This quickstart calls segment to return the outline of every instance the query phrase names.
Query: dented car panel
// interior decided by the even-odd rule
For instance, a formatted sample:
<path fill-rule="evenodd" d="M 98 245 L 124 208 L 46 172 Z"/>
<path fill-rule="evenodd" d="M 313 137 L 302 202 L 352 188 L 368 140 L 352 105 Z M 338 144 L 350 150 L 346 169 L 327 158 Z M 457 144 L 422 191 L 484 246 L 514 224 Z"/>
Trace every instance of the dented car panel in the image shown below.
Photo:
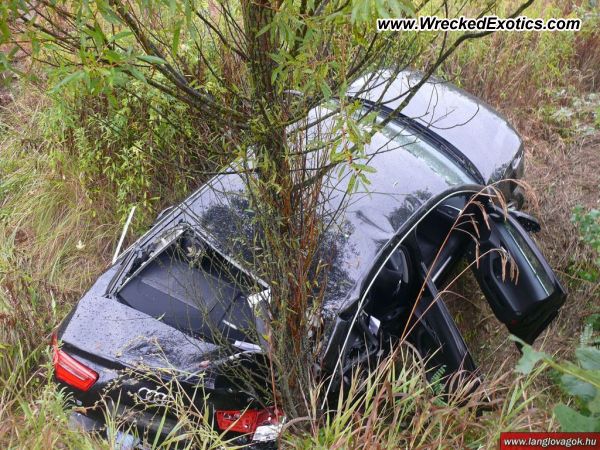
<path fill-rule="evenodd" d="M 462 370 L 475 375 L 478 369 L 440 293 L 457 263 L 467 260 L 498 319 L 525 342 L 532 342 L 556 315 L 565 300 L 565 291 L 528 233 L 540 227 L 534 219 L 516 211 L 499 209 L 490 199 L 487 184 L 498 182 L 508 202 L 518 207 L 518 186 L 508 179 L 522 176 L 522 141 L 506 120 L 486 105 L 450 84 L 431 81 L 413 98 L 400 116 L 373 136 L 362 161 L 374 168 L 368 193 L 355 193 L 339 215 L 322 217 L 332 224 L 322 238 L 318 259 L 331 267 L 325 290 L 323 318 L 326 330 L 322 363 L 323 374 L 331 374 L 330 387 L 344 382 L 345 372 L 379 354 L 381 341 L 406 337 L 427 359 L 431 372 L 444 366 L 448 375 Z M 247 442 L 268 440 L 266 431 L 278 428 L 277 415 L 264 409 L 267 399 L 231 369 L 239 364 L 258 375 L 265 363 L 262 317 L 257 311 L 269 300 L 269 284 L 253 273 L 254 238 L 258 234 L 241 177 L 234 165 L 167 212 L 100 277 L 59 327 L 58 338 L 64 351 L 99 376 L 88 391 L 80 391 L 62 381 L 80 405 L 90 407 L 87 417 L 101 423 L 107 397 L 116 408 L 135 410 L 139 429 L 151 428 L 161 414 L 173 422 L 164 383 L 173 383 L 192 397 L 200 410 L 215 411 L 215 422 L 233 420 L 247 408 L 270 417 L 252 433 L 239 433 Z M 392 84 L 383 106 L 376 106 L 377 85 L 366 98 L 357 88 L 352 95 L 383 119 L 400 100 L 407 85 L 417 79 L 415 74 L 403 74 Z M 350 177 L 333 173 L 324 184 L 325 211 L 336 211 L 344 201 Z M 469 213 L 480 228 L 473 231 L 457 219 Z M 383 82 L 385 73 L 360 83 Z M 154 409 L 139 408 L 139 401 L 154 403 Z M 518 277 L 506 276 L 509 262 Z M 452 111 L 458 111 L 454 125 L 449 122 Z M 480 236 L 477 243 L 470 236 Z"/>

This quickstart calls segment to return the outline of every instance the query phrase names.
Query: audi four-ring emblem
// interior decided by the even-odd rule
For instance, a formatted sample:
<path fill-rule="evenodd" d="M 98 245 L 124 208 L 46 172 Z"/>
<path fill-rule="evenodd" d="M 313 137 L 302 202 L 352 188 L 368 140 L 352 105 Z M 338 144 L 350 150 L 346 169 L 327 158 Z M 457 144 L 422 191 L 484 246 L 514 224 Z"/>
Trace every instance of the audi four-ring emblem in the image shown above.
<path fill-rule="evenodd" d="M 173 399 L 169 394 L 156 390 L 150 389 L 146 387 L 142 387 L 137 391 L 137 395 L 141 401 L 163 405 L 167 403 Z"/>

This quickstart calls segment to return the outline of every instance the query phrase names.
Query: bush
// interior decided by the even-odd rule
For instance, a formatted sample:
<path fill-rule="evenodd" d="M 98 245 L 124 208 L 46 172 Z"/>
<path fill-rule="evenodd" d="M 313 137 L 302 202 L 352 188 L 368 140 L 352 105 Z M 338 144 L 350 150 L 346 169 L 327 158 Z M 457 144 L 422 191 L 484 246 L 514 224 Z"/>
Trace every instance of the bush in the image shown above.
<path fill-rule="evenodd" d="M 15 92 L 16 99 L 6 113 L 0 111 L 0 259 L 0 424 L 0 446 L 35 448 L 98 448 L 98 443 L 89 443 L 87 437 L 66 431 L 69 408 L 65 409 L 65 398 L 48 379 L 50 373 L 44 363 L 50 332 L 110 261 L 126 214 L 132 205 L 139 205 L 134 228 L 129 236 L 134 236 L 152 220 L 157 209 L 180 198 L 193 186 L 203 181 L 205 168 L 214 168 L 216 164 L 206 158 L 203 147 L 195 144 L 195 138 L 202 130 L 197 118 L 165 96 L 153 94 L 134 83 L 125 90 L 117 90 L 111 95 L 91 95 L 75 84 L 62 88 L 60 94 L 44 95 L 37 86 L 23 81 Z"/>
<path fill-rule="evenodd" d="M 206 130 L 201 120 L 194 116 L 185 105 L 150 88 L 142 82 L 133 81 L 124 89 L 116 89 L 110 93 L 95 94 L 84 89 L 78 84 L 63 86 L 58 93 L 51 96 L 52 103 L 43 115 L 44 139 L 54 145 L 49 147 L 54 164 L 61 166 L 68 163 L 66 159 L 77 159 L 86 192 L 94 203 L 105 203 L 107 194 L 111 195 L 122 224 L 133 205 L 138 206 L 138 225 L 147 224 L 159 208 L 181 199 L 190 187 L 196 186 L 206 179 L 206 174 L 214 170 L 220 161 L 210 159 L 208 150 L 202 146 Z"/>

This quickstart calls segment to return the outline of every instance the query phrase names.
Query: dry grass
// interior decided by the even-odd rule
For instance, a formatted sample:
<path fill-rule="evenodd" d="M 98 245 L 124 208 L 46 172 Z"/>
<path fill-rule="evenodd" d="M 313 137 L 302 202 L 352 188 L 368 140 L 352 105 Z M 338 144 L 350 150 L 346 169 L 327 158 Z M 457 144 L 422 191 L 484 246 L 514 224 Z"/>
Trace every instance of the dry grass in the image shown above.
<path fill-rule="evenodd" d="M 416 448 L 435 449 L 458 448 L 497 448 L 500 433 L 505 430 L 536 431 L 551 428 L 553 423 L 547 411 L 536 409 L 533 404 L 541 392 L 532 385 L 538 374 L 527 378 L 519 377 L 501 367 L 497 368 L 495 377 L 478 386 L 470 381 L 455 383 L 461 387 L 450 396 L 443 394 L 441 386 L 435 376 L 427 382 L 422 359 L 414 356 L 412 346 L 400 346 L 365 377 L 356 372 L 350 385 L 327 415 L 319 415 L 317 391 L 310 392 L 311 406 L 309 417 L 298 419 L 286 427 L 290 429 L 299 428 L 289 439 L 288 446 L 299 449 L 328 448 L 344 449 L 351 448 L 385 449 L 390 448 Z"/>

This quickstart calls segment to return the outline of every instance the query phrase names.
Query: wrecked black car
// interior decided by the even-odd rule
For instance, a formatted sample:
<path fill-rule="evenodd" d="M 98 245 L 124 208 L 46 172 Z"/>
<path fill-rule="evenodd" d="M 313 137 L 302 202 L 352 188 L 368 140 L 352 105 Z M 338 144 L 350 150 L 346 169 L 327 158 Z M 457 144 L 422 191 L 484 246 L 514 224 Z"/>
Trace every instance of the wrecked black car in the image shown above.
<path fill-rule="evenodd" d="M 523 176 L 523 142 L 506 120 L 485 104 L 451 84 L 431 79 L 416 93 L 401 114 L 372 137 L 367 163 L 377 170 L 370 177 L 369 193 L 356 193 L 336 220 L 335 235 L 327 242 L 335 267 L 327 284 L 324 318 L 327 322 L 321 371 L 326 374 L 342 374 L 330 382 L 339 384 L 355 364 L 379 352 L 378 343 L 404 334 L 432 368 L 443 367 L 447 373 L 476 373 L 476 365 L 442 298 L 443 285 L 458 265 L 467 261 L 495 315 L 515 335 L 529 344 L 549 325 L 566 299 L 564 289 L 529 234 L 540 229 L 536 219 L 519 211 L 524 196 L 517 180 Z M 244 364 L 250 368 L 265 358 L 263 343 L 250 330 L 261 326 L 259 310 L 269 299 L 269 285 L 238 260 L 237 237 L 248 231 L 243 179 L 233 169 L 217 176 L 178 205 L 162 213 L 150 230 L 129 248 L 100 277 L 61 324 L 54 339 L 55 378 L 86 411 L 74 413 L 73 419 L 89 430 L 101 427 L 108 400 L 139 429 L 170 433 L 178 425 L 168 410 L 169 394 L 156 379 L 177 379 L 179 387 L 189 393 L 201 390 L 203 395 L 187 395 L 212 416 L 210 421 L 217 430 L 237 434 L 248 443 L 273 441 L 284 416 L 244 389 L 226 370 L 230 364 Z M 383 118 L 395 109 L 417 74 L 405 72 L 386 85 L 386 73 L 360 79 L 351 93 L 365 108 Z M 342 179 L 334 179 L 327 198 L 334 208 L 346 191 Z M 490 185 L 505 198 L 499 203 L 490 192 Z M 140 403 L 156 405 L 156 410 L 138 407 Z"/>

